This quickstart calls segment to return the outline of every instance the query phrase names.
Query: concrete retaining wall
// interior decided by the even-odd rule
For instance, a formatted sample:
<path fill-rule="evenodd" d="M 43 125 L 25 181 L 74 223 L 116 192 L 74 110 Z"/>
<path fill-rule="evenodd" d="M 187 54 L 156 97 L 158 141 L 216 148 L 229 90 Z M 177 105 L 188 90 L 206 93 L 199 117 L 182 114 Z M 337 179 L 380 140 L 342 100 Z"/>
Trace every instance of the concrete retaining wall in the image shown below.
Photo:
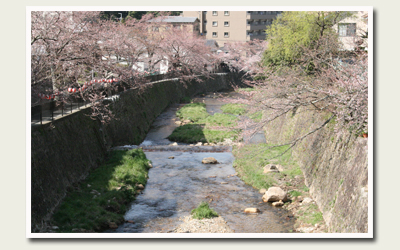
<path fill-rule="evenodd" d="M 310 193 L 318 205 L 328 226 L 329 232 L 348 233 L 364 233 L 368 231 L 368 160 L 367 139 L 355 136 L 346 131 L 342 131 L 339 137 L 334 130 L 334 122 L 331 122 L 324 128 L 307 137 L 293 149 L 293 156 L 300 166 L 306 179 L 306 184 L 310 189 Z M 288 114 L 265 127 L 267 142 L 274 144 L 281 144 L 292 140 L 321 125 L 330 115 L 313 111 L 308 111 L 299 109 L 296 115 Z"/>
<path fill-rule="evenodd" d="M 117 118 L 109 124 L 104 126 L 89 117 L 90 107 L 72 114 L 45 125 L 32 127 L 31 134 L 31 173 L 32 179 L 31 194 L 32 228 L 44 221 L 47 220 L 57 206 L 65 196 L 68 188 L 76 184 L 87 176 L 90 170 L 95 168 L 102 164 L 109 148 L 113 146 L 139 144 L 143 141 L 153 121 L 168 105 L 178 102 L 184 97 L 190 97 L 196 94 L 227 89 L 233 85 L 240 84 L 239 76 L 231 74 L 217 74 L 211 79 L 205 79 L 201 82 L 192 81 L 183 83 L 177 80 L 164 80 L 159 82 L 148 84 L 144 87 L 123 92 L 114 104 L 112 109 Z"/>

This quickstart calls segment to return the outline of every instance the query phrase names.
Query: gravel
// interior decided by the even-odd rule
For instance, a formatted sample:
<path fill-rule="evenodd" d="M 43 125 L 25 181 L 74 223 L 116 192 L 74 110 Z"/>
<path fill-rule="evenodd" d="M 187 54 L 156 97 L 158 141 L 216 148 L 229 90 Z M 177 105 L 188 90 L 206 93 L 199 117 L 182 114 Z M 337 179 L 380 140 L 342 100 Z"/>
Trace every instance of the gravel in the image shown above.
<path fill-rule="evenodd" d="M 172 232 L 175 233 L 234 233 L 234 231 L 230 229 L 226 223 L 226 221 L 221 217 L 216 217 L 209 219 L 204 219 L 200 220 L 196 219 L 193 219 L 191 215 L 179 219 L 184 222 L 177 228 Z"/>

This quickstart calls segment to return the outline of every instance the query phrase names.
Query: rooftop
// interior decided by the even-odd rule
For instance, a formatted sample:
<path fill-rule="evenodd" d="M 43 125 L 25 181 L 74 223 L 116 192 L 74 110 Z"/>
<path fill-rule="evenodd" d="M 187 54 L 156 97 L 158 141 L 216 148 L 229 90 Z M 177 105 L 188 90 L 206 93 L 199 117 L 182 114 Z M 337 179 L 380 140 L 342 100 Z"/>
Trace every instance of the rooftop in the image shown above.
<path fill-rule="evenodd" d="M 191 17 L 173 16 L 168 16 L 160 18 L 160 17 L 149 20 L 149 22 L 159 22 L 176 23 L 193 23 L 197 20 L 199 20 L 195 17 Z"/>

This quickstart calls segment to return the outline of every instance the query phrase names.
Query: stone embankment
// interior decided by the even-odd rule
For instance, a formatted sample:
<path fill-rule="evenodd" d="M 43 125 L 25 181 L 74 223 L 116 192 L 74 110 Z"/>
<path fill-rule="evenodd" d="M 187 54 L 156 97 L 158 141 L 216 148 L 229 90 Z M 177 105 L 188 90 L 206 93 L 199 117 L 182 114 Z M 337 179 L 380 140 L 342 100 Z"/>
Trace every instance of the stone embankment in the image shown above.
<path fill-rule="evenodd" d="M 304 175 L 305 182 L 313 199 L 320 209 L 327 226 L 328 232 L 336 233 L 368 233 L 368 139 L 352 134 L 348 131 L 335 131 L 335 124 L 331 122 L 324 128 L 308 136 L 294 147 L 292 154 L 299 165 Z M 324 122 L 327 115 L 314 111 L 299 109 L 295 115 L 289 114 L 276 120 L 265 127 L 265 133 L 268 143 L 278 145 L 293 140 L 319 126 Z M 292 209 L 297 206 L 293 204 L 288 207 Z"/>
<path fill-rule="evenodd" d="M 143 141 L 153 121 L 168 105 L 179 102 L 182 98 L 191 97 L 197 94 L 212 91 L 218 91 L 230 88 L 234 85 L 240 85 L 240 77 L 234 74 L 215 74 L 212 79 L 206 79 L 202 82 L 191 81 L 187 82 L 180 82 L 179 79 L 161 81 L 149 84 L 144 88 L 128 90 L 120 94 L 119 98 L 113 103 L 113 111 L 117 118 L 105 126 L 89 117 L 90 108 L 66 116 L 51 123 L 40 126 L 33 126 L 31 130 L 31 215 L 32 231 L 38 230 L 42 222 L 48 220 L 54 210 L 64 197 L 68 189 L 87 177 L 89 171 L 97 167 L 103 162 L 109 149 L 113 146 L 138 144 Z"/>

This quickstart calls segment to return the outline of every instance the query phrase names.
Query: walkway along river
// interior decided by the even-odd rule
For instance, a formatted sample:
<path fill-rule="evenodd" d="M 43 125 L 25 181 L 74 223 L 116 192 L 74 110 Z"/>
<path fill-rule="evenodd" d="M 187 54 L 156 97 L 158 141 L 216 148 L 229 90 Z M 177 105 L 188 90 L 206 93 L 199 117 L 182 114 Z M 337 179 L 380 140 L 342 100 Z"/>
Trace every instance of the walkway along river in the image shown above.
<path fill-rule="evenodd" d="M 173 145 L 171 141 L 165 139 L 177 126 L 175 113 L 182 105 L 175 104 L 170 107 L 156 119 L 144 142 L 140 145 L 143 149 L 148 159 L 152 161 L 153 168 L 149 170 L 149 177 L 146 187 L 133 203 L 125 216 L 125 220 L 130 222 L 124 223 L 115 230 L 107 230 L 106 233 L 173 233 L 182 221 L 183 217 L 190 215 L 191 210 L 195 208 L 203 201 L 209 202 L 210 206 L 225 220 L 230 229 L 237 233 L 285 233 L 293 231 L 294 219 L 286 210 L 274 207 L 267 203 L 263 203 L 261 199 L 262 195 L 255 189 L 247 185 L 235 174 L 236 172 L 232 165 L 234 160 L 230 146 L 192 146 L 181 143 Z M 212 94 L 196 100 L 206 103 L 207 113 L 223 112 L 219 108 L 224 104 Z M 202 159 L 206 157 L 214 157 L 220 164 L 202 164 Z M 244 214 L 244 208 L 255 207 L 261 211 L 257 214 Z M 138 146 L 124 146 L 119 148 L 133 148 Z"/>

